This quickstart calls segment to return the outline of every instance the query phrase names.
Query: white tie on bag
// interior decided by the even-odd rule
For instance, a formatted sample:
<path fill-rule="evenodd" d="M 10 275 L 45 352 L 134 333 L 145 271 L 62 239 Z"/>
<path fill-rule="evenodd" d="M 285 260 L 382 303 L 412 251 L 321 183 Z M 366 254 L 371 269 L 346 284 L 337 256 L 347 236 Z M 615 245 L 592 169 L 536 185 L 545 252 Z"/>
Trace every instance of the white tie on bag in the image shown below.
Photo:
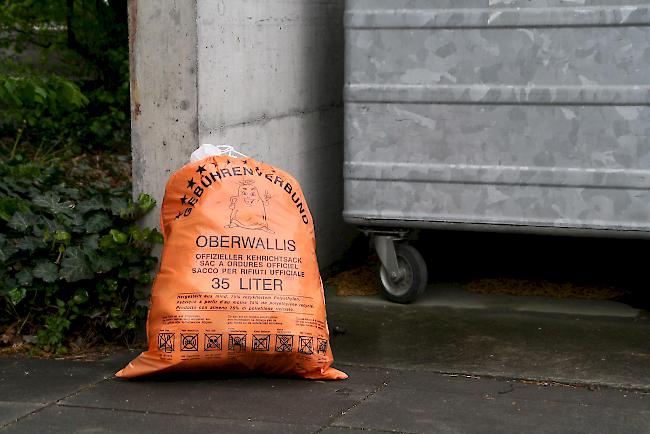
<path fill-rule="evenodd" d="M 247 158 L 248 156 L 239 152 L 232 147 L 234 146 L 225 145 L 201 144 L 191 155 L 190 162 L 198 161 L 210 156 L 216 156 L 227 155 L 233 158 Z"/>

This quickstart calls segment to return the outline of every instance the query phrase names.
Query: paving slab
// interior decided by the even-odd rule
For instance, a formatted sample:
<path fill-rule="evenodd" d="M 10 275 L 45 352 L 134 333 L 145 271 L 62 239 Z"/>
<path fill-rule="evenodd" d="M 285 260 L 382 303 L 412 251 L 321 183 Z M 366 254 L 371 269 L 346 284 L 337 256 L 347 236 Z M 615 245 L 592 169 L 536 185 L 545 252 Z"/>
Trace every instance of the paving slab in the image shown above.
<path fill-rule="evenodd" d="M 587 316 L 598 316 L 634 318 L 644 314 L 643 310 L 618 301 L 589 299 L 561 299 L 538 296 L 522 296 L 503 294 L 487 294 L 466 292 L 459 285 L 439 283 L 428 286 L 427 291 L 416 300 L 413 304 L 422 307 L 446 307 L 464 309 L 499 310 L 503 311 L 530 312 Z M 349 297 L 348 301 L 352 303 L 383 304 L 388 302 L 378 295 Z"/>
<path fill-rule="evenodd" d="M 16 420 L 21 417 L 28 415 L 34 411 L 42 408 L 44 404 L 36 403 L 26 403 L 10 402 L 0 401 L 0 427 Z"/>
<path fill-rule="evenodd" d="M 17 423 L 6 428 L 3 432 L 10 433 L 43 433 L 47 432 L 64 433 L 87 433 L 91 432 L 112 433 L 139 433 L 153 432 L 160 434 L 170 433 L 213 432 L 242 433 L 258 432 L 263 433 L 313 433 L 318 430 L 318 426 L 283 424 L 255 421 L 220 419 L 167 414 L 134 412 L 105 409 L 70 407 L 56 405 L 47 408 L 22 420 Z"/>
<path fill-rule="evenodd" d="M 466 378 L 452 378 L 434 374 L 410 372 L 402 372 L 389 379 L 387 385 L 335 421 L 334 425 L 345 428 L 408 432 L 465 433 L 518 433 L 522 432 L 565 433 L 608 433 L 612 432 L 647 433 L 650 425 L 650 395 L 638 392 L 621 391 L 606 389 L 592 391 L 578 390 L 561 386 L 544 386 L 520 383 L 510 384 L 506 381 Z"/>
<path fill-rule="evenodd" d="M 65 360 L 30 359 L 21 357 L 6 357 L 0 358 L 0 401 L 36 403 L 48 403 L 65 397 L 81 388 L 113 376 L 116 369 L 125 363 L 130 354 L 118 353 L 108 359 L 98 362 L 92 362 Z"/>
<path fill-rule="evenodd" d="M 556 381 L 569 383 L 600 384 L 616 387 L 630 387 L 650 390 L 650 316 L 643 310 L 632 316 L 629 310 L 616 308 L 610 317 L 598 302 L 599 315 L 581 314 L 579 309 L 569 313 L 522 311 L 511 307 L 478 309 L 432 305 L 426 302 L 404 305 L 392 303 L 373 297 L 335 297 L 330 290 L 327 297 L 329 326 L 333 330 L 332 345 L 335 358 L 339 363 L 355 365 L 452 373 L 465 373 L 501 377 Z M 576 303 L 572 299 L 568 304 L 575 307 Z"/>
<path fill-rule="evenodd" d="M 7 432 L 182 432 L 305 432 L 337 434 L 360 432 L 526 432 L 646 432 L 650 422 L 650 394 L 636 391 L 591 387 L 576 387 L 553 384 L 417 371 L 338 366 L 350 373 L 350 380 L 332 382 L 250 376 L 233 377 L 221 374 L 171 374 L 148 377 L 137 381 L 110 378 L 89 386 L 85 385 L 66 398 L 46 406 L 36 403 L 0 403 L 0 412 L 6 410 Z M 56 365 L 67 365 L 64 361 L 48 360 L 52 373 L 59 369 Z M 107 362 L 93 362 L 102 371 Z M 50 388 L 48 381 L 40 385 L 41 390 Z"/>
<path fill-rule="evenodd" d="M 596 406 L 610 401 L 619 406 L 638 411 L 650 410 L 650 393 L 641 391 L 603 387 L 583 386 L 571 386 L 557 383 L 487 378 L 468 375 L 454 375 L 412 371 L 392 371 L 387 381 L 387 387 L 422 391 L 444 395 L 467 394 L 470 390 L 472 395 L 484 397 L 489 400 L 493 398 L 501 398 L 519 401 L 523 400 L 544 402 L 544 401 L 573 404 L 578 403 L 589 406 Z"/>
<path fill-rule="evenodd" d="M 150 377 L 139 381 L 112 379 L 87 388 L 60 403 L 69 406 L 87 407 L 146 412 L 155 412 L 186 415 L 295 424 L 324 425 L 374 392 L 377 388 L 382 387 L 389 374 L 386 370 L 351 367 L 343 369 L 351 375 L 347 381 L 313 381 L 296 379 L 255 377 L 231 377 L 206 374 L 181 374 Z"/>

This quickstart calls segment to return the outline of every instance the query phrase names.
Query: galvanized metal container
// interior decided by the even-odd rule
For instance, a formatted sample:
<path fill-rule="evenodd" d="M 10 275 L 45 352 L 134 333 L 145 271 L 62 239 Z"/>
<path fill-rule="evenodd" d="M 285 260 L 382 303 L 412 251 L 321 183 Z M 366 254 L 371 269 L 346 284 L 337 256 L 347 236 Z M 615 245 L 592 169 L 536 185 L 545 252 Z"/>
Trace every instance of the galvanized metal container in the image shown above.
<path fill-rule="evenodd" d="M 650 4 L 621 0 L 349 0 L 346 7 L 344 218 L 362 227 L 455 227 L 497 230 L 553 231 L 574 234 L 590 230 L 603 234 L 650 236 Z"/>

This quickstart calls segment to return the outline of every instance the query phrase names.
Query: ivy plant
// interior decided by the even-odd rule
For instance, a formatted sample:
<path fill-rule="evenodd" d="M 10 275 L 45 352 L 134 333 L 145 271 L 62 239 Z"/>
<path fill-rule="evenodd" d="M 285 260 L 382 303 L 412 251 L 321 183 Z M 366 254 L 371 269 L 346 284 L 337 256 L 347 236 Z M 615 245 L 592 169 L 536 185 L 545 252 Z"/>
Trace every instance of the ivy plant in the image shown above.
<path fill-rule="evenodd" d="M 146 313 L 146 290 L 152 279 L 152 273 L 157 260 L 151 253 L 154 244 L 162 242 L 161 234 L 155 229 L 139 226 L 137 221 L 155 206 L 155 199 L 144 193 L 135 200 L 131 199 L 130 185 L 115 185 L 115 181 L 98 176 L 96 167 L 78 163 L 72 167 L 63 167 L 55 159 L 46 164 L 15 159 L 0 162 L 0 301 L 0 321 L 8 327 L 19 323 L 20 333 L 31 336 L 42 350 L 59 354 L 65 352 L 69 341 L 74 338 L 89 341 L 111 341 L 130 337 Z"/>

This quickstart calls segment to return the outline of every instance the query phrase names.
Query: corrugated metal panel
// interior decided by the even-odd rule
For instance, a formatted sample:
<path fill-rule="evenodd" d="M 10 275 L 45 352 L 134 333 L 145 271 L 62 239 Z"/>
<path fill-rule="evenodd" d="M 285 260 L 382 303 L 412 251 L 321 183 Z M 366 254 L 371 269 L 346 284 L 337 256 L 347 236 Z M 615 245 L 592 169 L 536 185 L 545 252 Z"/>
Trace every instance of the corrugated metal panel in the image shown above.
<path fill-rule="evenodd" d="M 495 0 L 421 1 L 349 0 L 346 11 L 345 166 L 345 218 L 352 223 L 427 226 L 446 223 L 503 225 L 650 232 L 650 5 L 637 5 L 611 0 Z"/>

